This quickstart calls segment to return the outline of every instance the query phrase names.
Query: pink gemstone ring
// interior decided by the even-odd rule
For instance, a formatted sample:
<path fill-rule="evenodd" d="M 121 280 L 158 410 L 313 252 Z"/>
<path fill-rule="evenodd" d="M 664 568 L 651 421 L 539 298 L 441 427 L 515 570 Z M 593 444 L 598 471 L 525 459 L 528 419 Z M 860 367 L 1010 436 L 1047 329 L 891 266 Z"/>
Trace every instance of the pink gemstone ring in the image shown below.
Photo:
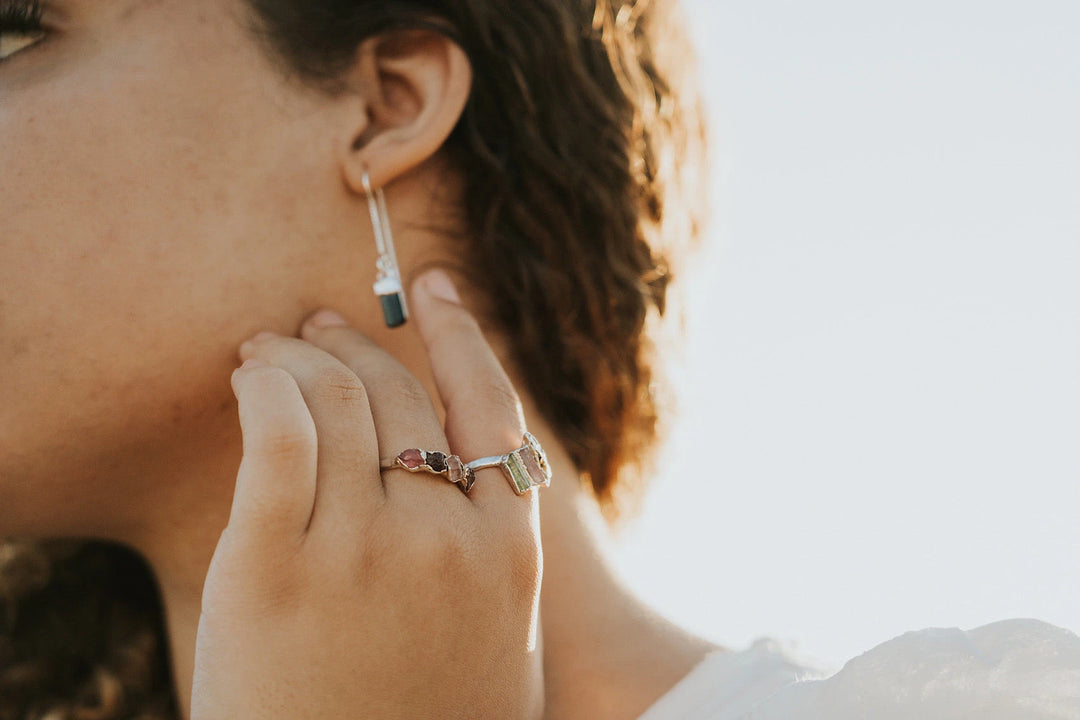
<path fill-rule="evenodd" d="M 391 461 L 384 461 L 380 464 L 382 469 L 386 470 L 400 468 L 413 472 L 425 472 L 442 476 L 459 487 L 466 495 L 471 490 L 476 478 L 475 473 L 472 468 L 462 462 L 458 456 L 435 451 L 426 451 L 415 448 L 405 449 Z"/>

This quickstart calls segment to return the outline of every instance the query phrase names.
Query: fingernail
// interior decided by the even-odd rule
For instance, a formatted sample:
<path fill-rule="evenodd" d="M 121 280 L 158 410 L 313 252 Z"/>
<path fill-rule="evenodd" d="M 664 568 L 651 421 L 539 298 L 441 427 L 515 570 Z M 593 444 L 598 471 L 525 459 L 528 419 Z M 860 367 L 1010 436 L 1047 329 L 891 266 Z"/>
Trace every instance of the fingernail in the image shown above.
<path fill-rule="evenodd" d="M 306 324 L 313 327 L 339 327 L 348 325 L 348 321 L 338 313 L 329 309 L 322 309 L 309 318 Z"/>
<path fill-rule="evenodd" d="M 257 358 L 249 358 L 241 365 L 239 369 L 243 370 L 258 367 L 264 367 L 269 366 L 269 363 Z"/>
<path fill-rule="evenodd" d="M 430 270 L 422 276 L 422 285 L 431 296 L 460 305 L 460 298 L 452 282 L 447 274 L 440 270 Z"/>
<path fill-rule="evenodd" d="M 246 359 L 253 354 L 256 345 L 260 342 L 267 339 L 279 336 L 275 333 L 268 331 L 263 331 L 254 336 L 242 343 L 239 349 L 239 355 L 242 359 Z"/>

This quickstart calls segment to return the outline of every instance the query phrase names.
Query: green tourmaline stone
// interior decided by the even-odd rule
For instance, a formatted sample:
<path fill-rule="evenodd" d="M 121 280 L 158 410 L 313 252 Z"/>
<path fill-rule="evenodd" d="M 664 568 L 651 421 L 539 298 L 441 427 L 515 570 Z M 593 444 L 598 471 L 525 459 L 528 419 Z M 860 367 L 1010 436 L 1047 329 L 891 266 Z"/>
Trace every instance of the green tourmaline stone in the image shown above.
<path fill-rule="evenodd" d="M 519 494 L 523 493 L 529 489 L 532 484 L 527 470 L 517 453 L 511 453 L 505 467 L 509 470 L 510 478 Z"/>

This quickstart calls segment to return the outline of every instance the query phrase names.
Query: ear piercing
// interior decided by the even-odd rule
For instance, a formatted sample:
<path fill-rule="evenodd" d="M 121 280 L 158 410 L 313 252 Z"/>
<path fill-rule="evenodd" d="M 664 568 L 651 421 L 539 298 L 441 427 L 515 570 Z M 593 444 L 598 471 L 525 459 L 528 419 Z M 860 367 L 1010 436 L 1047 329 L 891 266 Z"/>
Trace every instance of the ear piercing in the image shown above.
<path fill-rule="evenodd" d="M 374 292 L 379 297 L 387 328 L 402 326 L 408 318 L 408 308 L 396 258 L 383 188 L 373 190 L 368 172 L 365 170 L 362 176 L 363 187 L 368 203 L 378 255 L 376 279 L 373 286 Z"/>

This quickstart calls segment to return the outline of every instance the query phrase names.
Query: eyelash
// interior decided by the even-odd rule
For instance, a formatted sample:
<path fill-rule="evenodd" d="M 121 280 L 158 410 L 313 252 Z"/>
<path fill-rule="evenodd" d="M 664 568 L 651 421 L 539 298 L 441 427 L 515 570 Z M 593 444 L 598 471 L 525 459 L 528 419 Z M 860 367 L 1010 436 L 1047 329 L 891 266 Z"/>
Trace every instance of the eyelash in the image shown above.
<path fill-rule="evenodd" d="M 42 22 L 44 11 L 44 4 L 39 0 L 0 0 L 0 34 L 11 33 L 29 35 L 39 35 L 44 33 Z M 8 59 L 0 58 L 0 65 Z M 17 55 L 22 49 L 8 56 Z M 26 46 L 25 50 L 33 46 Z"/>
<path fill-rule="evenodd" d="M 42 30 L 41 21 L 44 11 L 43 3 L 38 0 L 9 0 L 0 4 L 0 30 L 7 32 L 33 32 Z"/>

